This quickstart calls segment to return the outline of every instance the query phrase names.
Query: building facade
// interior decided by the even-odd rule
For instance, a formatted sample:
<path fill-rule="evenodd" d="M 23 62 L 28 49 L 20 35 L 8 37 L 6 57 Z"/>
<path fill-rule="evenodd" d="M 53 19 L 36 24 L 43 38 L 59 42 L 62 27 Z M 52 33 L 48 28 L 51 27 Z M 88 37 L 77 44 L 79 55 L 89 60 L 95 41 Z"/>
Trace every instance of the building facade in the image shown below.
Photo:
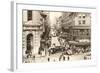
<path fill-rule="evenodd" d="M 30 54 L 34 55 L 38 54 L 40 45 L 41 37 L 41 36 L 45 30 L 44 27 L 44 25 L 46 18 L 47 15 L 41 11 L 26 10 L 23 10 L 23 14 L 22 19 L 23 20 L 22 25 L 23 23 L 22 28 L 22 42 L 23 56 L 24 56 L 28 53 L 32 53 Z"/>
<path fill-rule="evenodd" d="M 78 14 L 75 18 L 74 20 L 75 24 L 72 28 L 73 29 L 72 33 L 71 33 L 73 37 L 71 38 L 74 40 L 86 39 L 90 40 L 91 38 L 91 20 L 90 13 L 78 13 Z"/>
<path fill-rule="evenodd" d="M 74 15 L 69 15 L 72 13 L 67 13 L 69 14 L 65 13 L 63 15 L 64 19 L 63 20 L 63 25 L 62 23 L 63 27 L 63 32 L 68 33 L 65 35 L 66 37 L 67 38 L 70 40 L 76 40 L 85 39 L 89 39 L 90 41 L 91 35 L 91 18 L 90 13 L 82 13 L 78 12 L 76 13 L 72 12 L 73 14 Z"/>

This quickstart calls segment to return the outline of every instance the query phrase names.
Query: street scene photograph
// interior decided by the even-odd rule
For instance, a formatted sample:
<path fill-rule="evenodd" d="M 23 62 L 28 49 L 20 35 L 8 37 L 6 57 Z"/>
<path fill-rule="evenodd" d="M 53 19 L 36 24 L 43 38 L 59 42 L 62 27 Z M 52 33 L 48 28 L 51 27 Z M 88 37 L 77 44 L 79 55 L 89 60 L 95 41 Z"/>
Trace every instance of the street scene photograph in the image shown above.
<path fill-rule="evenodd" d="M 60 11 L 55 11 L 37 10 L 33 10 L 23 9 L 22 12 L 22 63 L 42 63 L 53 62 L 70 61 L 90 60 L 91 60 L 91 13 L 85 12 L 78 12 Z"/>

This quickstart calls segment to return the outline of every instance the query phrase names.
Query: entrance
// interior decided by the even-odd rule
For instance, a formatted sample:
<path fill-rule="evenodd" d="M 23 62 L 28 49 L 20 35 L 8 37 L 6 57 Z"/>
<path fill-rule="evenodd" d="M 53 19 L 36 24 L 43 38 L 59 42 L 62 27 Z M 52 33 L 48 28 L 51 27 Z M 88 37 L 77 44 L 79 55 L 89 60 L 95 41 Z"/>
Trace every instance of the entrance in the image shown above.
<path fill-rule="evenodd" d="M 27 35 L 27 42 L 26 40 L 27 46 L 27 54 L 31 53 L 31 52 L 33 48 L 33 34 L 31 33 Z"/>

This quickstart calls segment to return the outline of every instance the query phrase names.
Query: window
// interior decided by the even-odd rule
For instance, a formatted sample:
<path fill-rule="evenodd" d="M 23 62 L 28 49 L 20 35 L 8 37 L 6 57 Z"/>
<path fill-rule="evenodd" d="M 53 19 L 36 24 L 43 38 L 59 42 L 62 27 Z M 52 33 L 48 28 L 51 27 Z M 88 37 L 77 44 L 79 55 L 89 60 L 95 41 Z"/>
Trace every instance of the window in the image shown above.
<path fill-rule="evenodd" d="M 81 35 L 85 32 L 84 31 L 82 28 L 80 31 Z"/>
<path fill-rule="evenodd" d="M 83 20 L 83 24 L 87 23 L 85 21 L 85 20 Z"/>
<path fill-rule="evenodd" d="M 78 17 L 81 18 L 81 16 Z"/>
<path fill-rule="evenodd" d="M 79 21 L 78 21 L 80 25 L 81 23 L 80 19 Z"/>
<path fill-rule="evenodd" d="M 87 33 L 87 36 L 89 36 L 89 33 Z"/>
<path fill-rule="evenodd" d="M 27 20 L 30 21 L 28 20 L 32 20 L 32 10 L 28 10 L 27 14 L 28 18 Z"/>
<path fill-rule="evenodd" d="M 85 18 L 85 16 L 82 17 Z"/>

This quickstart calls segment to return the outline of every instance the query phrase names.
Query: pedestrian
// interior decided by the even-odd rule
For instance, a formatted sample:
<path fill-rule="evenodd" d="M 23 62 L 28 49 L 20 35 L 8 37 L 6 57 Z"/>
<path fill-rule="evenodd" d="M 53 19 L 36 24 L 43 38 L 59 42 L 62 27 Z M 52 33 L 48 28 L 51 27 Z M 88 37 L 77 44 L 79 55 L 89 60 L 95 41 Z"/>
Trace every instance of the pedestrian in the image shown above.
<path fill-rule="evenodd" d="M 33 59 L 35 62 L 35 56 L 34 54 Z"/>
<path fill-rule="evenodd" d="M 60 61 L 62 56 L 63 55 L 60 55 L 59 60 Z"/>
<path fill-rule="evenodd" d="M 48 61 L 49 63 L 50 59 L 48 56 Z"/>
<path fill-rule="evenodd" d="M 65 61 L 65 56 L 63 56 L 63 61 Z"/>
<path fill-rule="evenodd" d="M 50 57 L 50 48 L 48 51 Z"/>
<path fill-rule="evenodd" d="M 86 56 L 84 56 L 84 60 L 86 60 Z"/>
<path fill-rule="evenodd" d="M 55 63 L 55 58 L 54 61 Z"/>
<path fill-rule="evenodd" d="M 70 58 L 68 55 L 67 59 L 68 57 L 68 62 Z"/>

